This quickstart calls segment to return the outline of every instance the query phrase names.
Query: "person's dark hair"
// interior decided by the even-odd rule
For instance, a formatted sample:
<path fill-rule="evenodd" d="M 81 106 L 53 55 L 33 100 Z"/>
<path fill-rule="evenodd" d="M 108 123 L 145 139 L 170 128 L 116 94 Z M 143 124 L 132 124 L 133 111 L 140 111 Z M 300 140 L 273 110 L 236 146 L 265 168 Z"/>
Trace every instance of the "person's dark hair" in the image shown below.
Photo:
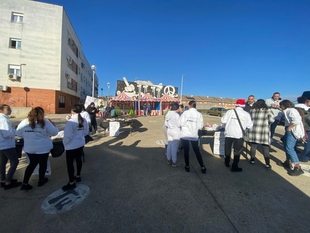
<path fill-rule="evenodd" d="M 3 111 L 5 107 L 9 107 L 9 105 L 5 104 L 0 104 L 0 110 Z"/>
<path fill-rule="evenodd" d="M 280 93 L 278 92 L 274 92 L 272 96 L 272 99 L 275 97 L 273 96 L 277 94 L 280 95 Z M 278 99 L 281 100 L 281 98 Z"/>
<path fill-rule="evenodd" d="M 30 127 L 33 129 L 35 128 L 36 124 L 36 123 L 40 125 L 41 128 L 44 128 L 45 124 L 44 117 L 44 112 L 43 108 L 39 107 L 35 107 L 29 112 L 27 117 L 29 122 Z"/>
<path fill-rule="evenodd" d="M 94 102 L 91 102 L 90 105 L 95 105 Z"/>
<path fill-rule="evenodd" d="M 188 105 L 194 108 L 196 108 L 196 101 L 193 100 L 189 102 Z"/>
<path fill-rule="evenodd" d="M 85 105 L 84 104 L 80 104 L 82 111 L 81 112 L 86 110 L 85 107 Z"/>
<path fill-rule="evenodd" d="M 284 109 L 290 108 L 294 108 L 295 107 L 294 103 L 293 103 L 289 100 L 284 100 L 280 102 L 280 107 L 282 107 L 283 105 Z"/>
<path fill-rule="evenodd" d="M 297 98 L 297 102 L 303 104 L 305 104 L 307 100 L 307 98 L 305 97 L 301 96 Z"/>
<path fill-rule="evenodd" d="M 262 99 L 258 99 L 253 105 L 252 109 L 268 109 L 268 107 L 265 102 L 266 101 Z"/>
<path fill-rule="evenodd" d="M 183 106 L 185 105 L 181 104 L 178 106 L 181 107 L 183 109 L 185 107 Z"/>
<path fill-rule="evenodd" d="M 179 104 L 177 103 L 172 103 L 171 108 L 172 111 L 178 110 L 179 108 Z"/>
<path fill-rule="evenodd" d="M 80 114 L 82 110 L 82 108 L 80 104 L 76 104 L 72 107 L 71 111 L 78 114 L 78 118 L 79 128 L 83 128 L 83 124 L 84 120 Z"/>

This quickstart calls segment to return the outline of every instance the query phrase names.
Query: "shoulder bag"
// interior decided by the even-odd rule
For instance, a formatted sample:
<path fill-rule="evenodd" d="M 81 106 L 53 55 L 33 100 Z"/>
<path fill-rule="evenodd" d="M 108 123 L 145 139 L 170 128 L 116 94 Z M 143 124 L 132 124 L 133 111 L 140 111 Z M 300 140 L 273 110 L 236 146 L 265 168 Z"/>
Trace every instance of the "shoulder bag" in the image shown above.
<path fill-rule="evenodd" d="M 243 129 L 243 128 L 240 121 L 239 117 L 236 110 L 234 109 L 236 115 L 240 126 L 243 134 L 243 140 L 247 142 L 249 141 L 248 131 Z"/>

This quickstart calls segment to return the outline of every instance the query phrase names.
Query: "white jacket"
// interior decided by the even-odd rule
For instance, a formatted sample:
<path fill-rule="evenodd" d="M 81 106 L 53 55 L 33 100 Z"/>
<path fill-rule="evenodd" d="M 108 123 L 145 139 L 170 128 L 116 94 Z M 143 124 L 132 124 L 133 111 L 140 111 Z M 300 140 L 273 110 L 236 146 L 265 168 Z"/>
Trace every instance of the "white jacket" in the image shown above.
<path fill-rule="evenodd" d="M 45 125 L 43 129 L 39 124 L 36 124 L 34 129 L 33 130 L 29 124 L 29 123 L 28 119 L 25 119 L 21 121 L 16 130 L 16 134 L 24 139 L 24 150 L 26 153 L 35 154 L 44 154 L 49 152 L 53 147 L 52 141 L 50 137 L 53 136 L 57 135 L 58 131 L 59 131 L 57 127 L 53 125 L 50 121 L 44 119 L 45 123 Z"/>
<path fill-rule="evenodd" d="M 91 124 L 91 120 L 90 115 L 87 111 L 82 111 L 80 114 L 87 122 L 89 126 Z"/>
<path fill-rule="evenodd" d="M 184 111 L 182 115 L 181 114 L 179 123 L 181 127 L 181 133 L 180 138 L 187 140 L 196 141 L 198 140 L 198 130 L 202 129 L 204 127 L 204 123 L 203 119 L 202 114 L 198 112 L 195 108 L 191 108 L 188 110 Z"/>
<path fill-rule="evenodd" d="M 221 118 L 221 122 L 225 127 L 225 137 L 236 138 L 241 138 L 243 137 L 243 133 L 236 115 L 233 109 L 227 111 L 225 115 Z M 251 129 L 253 125 L 250 114 L 242 109 L 241 107 L 237 107 L 235 108 L 236 110 L 238 115 L 243 129 Z"/>
<path fill-rule="evenodd" d="M 284 112 L 285 120 L 285 126 L 290 126 L 288 125 L 294 124 L 295 126 L 292 130 L 292 132 L 295 138 L 298 139 L 302 138 L 305 136 L 305 132 L 303 124 L 302 119 L 298 111 L 294 108 L 288 108 L 283 111 Z"/>
<path fill-rule="evenodd" d="M 15 134 L 15 130 L 13 128 L 12 130 L 12 125 L 10 121 L 8 116 L 2 113 L 0 113 L 0 150 L 10 149 L 11 148 L 15 148 L 15 137 L 14 139 Z"/>
<path fill-rule="evenodd" d="M 85 136 L 89 133 L 88 124 L 84 117 L 83 120 L 83 127 L 79 128 L 78 118 L 78 114 L 72 114 L 71 119 L 68 120 L 65 127 L 64 132 L 63 143 L 66 151 L 67 150 L 71 150 L 79 148 L 85 145 Z"/>
<path fill-rule="evenodd" d="M 180 132 L 180 123 L 179 125 L 180 116 L 177 112 L 173 111 L 169 111 L 166 116 L 165 119 L 165 126 L 169 129 L 175 130 L 179 130 Z"/>
<path fill-rule="evenodd" d="M 275 118 L 275 120 L 280 120 L 282 118 L 283 114 L 281 110 L 282 109 L 280 109 L 276 107 L 270 106 L 273 104 L 279 106 L 281 101 L 282 100 L 275 100 L 272 98 L 268 99 L 266 99 L 265 102 L 267 106 L 271 109 L 271 111 Z"/>

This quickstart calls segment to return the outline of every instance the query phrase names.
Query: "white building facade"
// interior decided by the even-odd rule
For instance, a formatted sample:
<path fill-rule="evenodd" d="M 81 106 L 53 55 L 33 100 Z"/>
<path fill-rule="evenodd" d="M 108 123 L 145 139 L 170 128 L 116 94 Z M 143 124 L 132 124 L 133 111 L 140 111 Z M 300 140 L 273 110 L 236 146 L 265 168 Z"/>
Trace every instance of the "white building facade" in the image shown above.
<path fill-rule="evenodd" d="M 0 103 L 5 103 L 15 107 L 33 107 L 40 106 L 44 108 L 47 113 L 65 113 L 69 112 L 73 104 L 83 102 L 87 95 L 92 96 L 93 80 L 93 72 L 82 50 L 82 45 L 63 7 L 62 6 L 27 0 L 1 0 L 0 15 L 0 85 Z M 94 74 L 94 96 L 98 97 L 98 78 Z"/>

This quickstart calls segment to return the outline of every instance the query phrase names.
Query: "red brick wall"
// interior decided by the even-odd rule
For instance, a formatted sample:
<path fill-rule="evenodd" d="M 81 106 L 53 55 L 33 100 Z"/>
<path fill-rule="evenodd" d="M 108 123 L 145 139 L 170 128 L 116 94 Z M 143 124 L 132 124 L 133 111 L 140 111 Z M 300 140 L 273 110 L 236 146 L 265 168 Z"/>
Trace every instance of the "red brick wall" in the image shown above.
<path fill-rule="evenodd" d="M 8 87 L 8 89 L 6 92 L 0 91 L 0 103 L 4 103 L 9 105 L 13 107 L 33 107 L 40 106 L 46 111 L 44 112 L 52 114 L 59 113 L 69 113 L 73 104 L 81 102 L 79 98 L 68 94 L 53 90 L 39 89 L 32 88 L 12 87 Z M 65 108 L 58 108 L 59 95 L 65 96 Z"/>

